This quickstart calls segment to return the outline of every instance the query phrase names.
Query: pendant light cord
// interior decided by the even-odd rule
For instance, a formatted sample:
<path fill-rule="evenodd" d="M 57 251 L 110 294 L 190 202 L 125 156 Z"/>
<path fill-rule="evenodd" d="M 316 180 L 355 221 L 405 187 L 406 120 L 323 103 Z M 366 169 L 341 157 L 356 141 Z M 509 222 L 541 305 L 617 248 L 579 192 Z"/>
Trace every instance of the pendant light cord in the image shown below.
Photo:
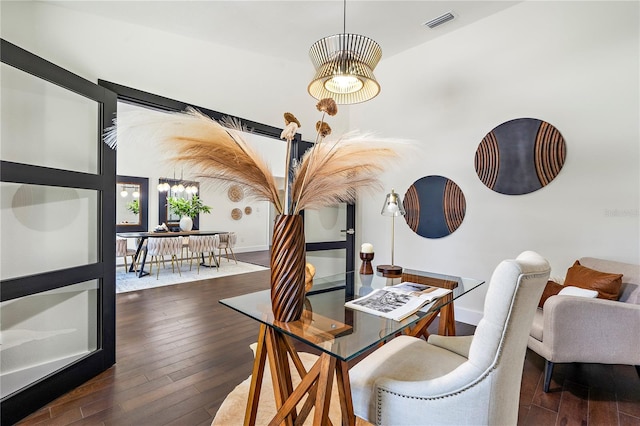
<path fill-rule="evenodd" d="M 344 0 L 343 3 L 343 34 L 346 34 L 346 0 Z"/>

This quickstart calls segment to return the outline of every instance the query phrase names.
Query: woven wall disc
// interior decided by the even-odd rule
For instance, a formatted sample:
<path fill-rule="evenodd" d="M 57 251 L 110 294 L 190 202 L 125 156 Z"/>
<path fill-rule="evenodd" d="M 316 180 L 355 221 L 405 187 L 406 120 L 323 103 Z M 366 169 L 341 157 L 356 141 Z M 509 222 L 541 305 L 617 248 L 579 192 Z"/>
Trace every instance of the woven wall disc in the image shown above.
<path fill-rule="evenodd" d="M 239 185 L 232 185 L 228 190 L 228 197 L 231 201 L 236 202 L 237 202 L 241 201 L 244 197 L 244 192 L 243 188 Z"/>
<path fill-rule="evenodd" d="M 242 211 L 238 208 L 234 208 L 231 213 L 231 217 L 235 220 L 240 220 L 243 214 Z"/>

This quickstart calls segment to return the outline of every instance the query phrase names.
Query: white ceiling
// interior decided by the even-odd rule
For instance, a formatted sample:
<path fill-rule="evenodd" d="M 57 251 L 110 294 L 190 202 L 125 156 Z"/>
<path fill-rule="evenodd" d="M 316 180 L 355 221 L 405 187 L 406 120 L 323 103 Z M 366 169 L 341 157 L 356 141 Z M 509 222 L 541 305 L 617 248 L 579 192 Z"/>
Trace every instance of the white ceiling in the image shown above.
<path fill-rule="evenodd" d="M 163 1 L 144 0 L 138 1 L 71 1 L 43 0 L 48 3 L 79 11 L 212 42 L 299 62 L 309 62 L 308 52 L 311 45 L 320 38 L 343 32 L 343 0 L 305 1 L 269 1 L 265 0 L 249 1 L 201 1 L 185 0 Z M 479 0 L 463 1 L 452 0 L 444 1 L 399 1 L 395 0 L 379 1 L 348 0 L 346 4 L 346 32 L 361 34 L 370 37 L 380 44 L 384 59 L 474 22 L 514 5 L 521 1 L 483 1 Z M 453 12 L 455 19 L 435 29 L 430 29 L 422 24 L 447 12 Z"/>

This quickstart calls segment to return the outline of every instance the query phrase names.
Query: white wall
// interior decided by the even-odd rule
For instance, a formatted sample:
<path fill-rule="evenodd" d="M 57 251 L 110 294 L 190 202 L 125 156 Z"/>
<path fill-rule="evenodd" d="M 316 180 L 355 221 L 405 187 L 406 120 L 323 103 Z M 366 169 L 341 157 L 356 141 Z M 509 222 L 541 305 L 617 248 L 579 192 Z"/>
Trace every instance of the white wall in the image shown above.
<path fill-rule="evenodd" d="M 550 260 L 553 275 L 562 275 L 579 256 L 594 256 L 636 263 L 640 261 L 639 197 L 640 193 L 639 154 L 639 4 L 635 2 L 526 2 L 382 62 L 376 74 L 383 87 L 378 98 L 351 111 L 351 122 L 362 129 L 374 129 L 385 136 L 415 139 L 419 154 L 405 158 L 403 164 L 383 176 L 387 191 L 358 201 L 358 240 L 372 242 L 376 251 L 375 263 L 390 261 L 390 219 L 379 215 L 385 193 L 394 187 L 403 197 L 410 184 L 426 175 L 443 175 L 458 183 L 466 198 L 467 212 L 461 227 L 448 237 L 428 240 L 412 232 L 403 219 L 396 219 L 395 262 L 401 266 L 488 279 L 497 263 L 532 248 Z M 491 191 L 481 183 L 474 170 L 474 154 L 482 138 L 497 125 L 520 116 L 537 118 L 553 124 L 566 139 L 567 159 L 561 173 L 547 186 L 528 195 L 508 196 Z M 473 312 L 482 310 L 485 288 L 457 302 L 459 318 L 477 319 Z"/>

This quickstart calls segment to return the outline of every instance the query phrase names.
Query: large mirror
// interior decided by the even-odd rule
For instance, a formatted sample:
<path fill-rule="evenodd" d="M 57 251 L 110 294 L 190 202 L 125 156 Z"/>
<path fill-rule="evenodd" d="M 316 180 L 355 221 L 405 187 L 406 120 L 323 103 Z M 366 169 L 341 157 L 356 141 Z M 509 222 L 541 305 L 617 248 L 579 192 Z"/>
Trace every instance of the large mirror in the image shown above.
<path fill-rule="evenodd" d="M 179 179 L 160 178 L 158 188 L 158 201 L 159 223 L 165 223 L 170 231 L 179 231 L 179 224 L 181 217 L 172 212 L 168 205 L 168 197 L 174 197 L 188 199 L 199 193 L 199 183 L 195 181 L 191 181 Z M 193 218 L 193 230 L 199 230 L 199 214 Z"/>
<path fill-rule="evenodd" d="M 144 232 L 148 230 L 148 178 L 118 175 L 116 182 L 116 232 Z"/>

